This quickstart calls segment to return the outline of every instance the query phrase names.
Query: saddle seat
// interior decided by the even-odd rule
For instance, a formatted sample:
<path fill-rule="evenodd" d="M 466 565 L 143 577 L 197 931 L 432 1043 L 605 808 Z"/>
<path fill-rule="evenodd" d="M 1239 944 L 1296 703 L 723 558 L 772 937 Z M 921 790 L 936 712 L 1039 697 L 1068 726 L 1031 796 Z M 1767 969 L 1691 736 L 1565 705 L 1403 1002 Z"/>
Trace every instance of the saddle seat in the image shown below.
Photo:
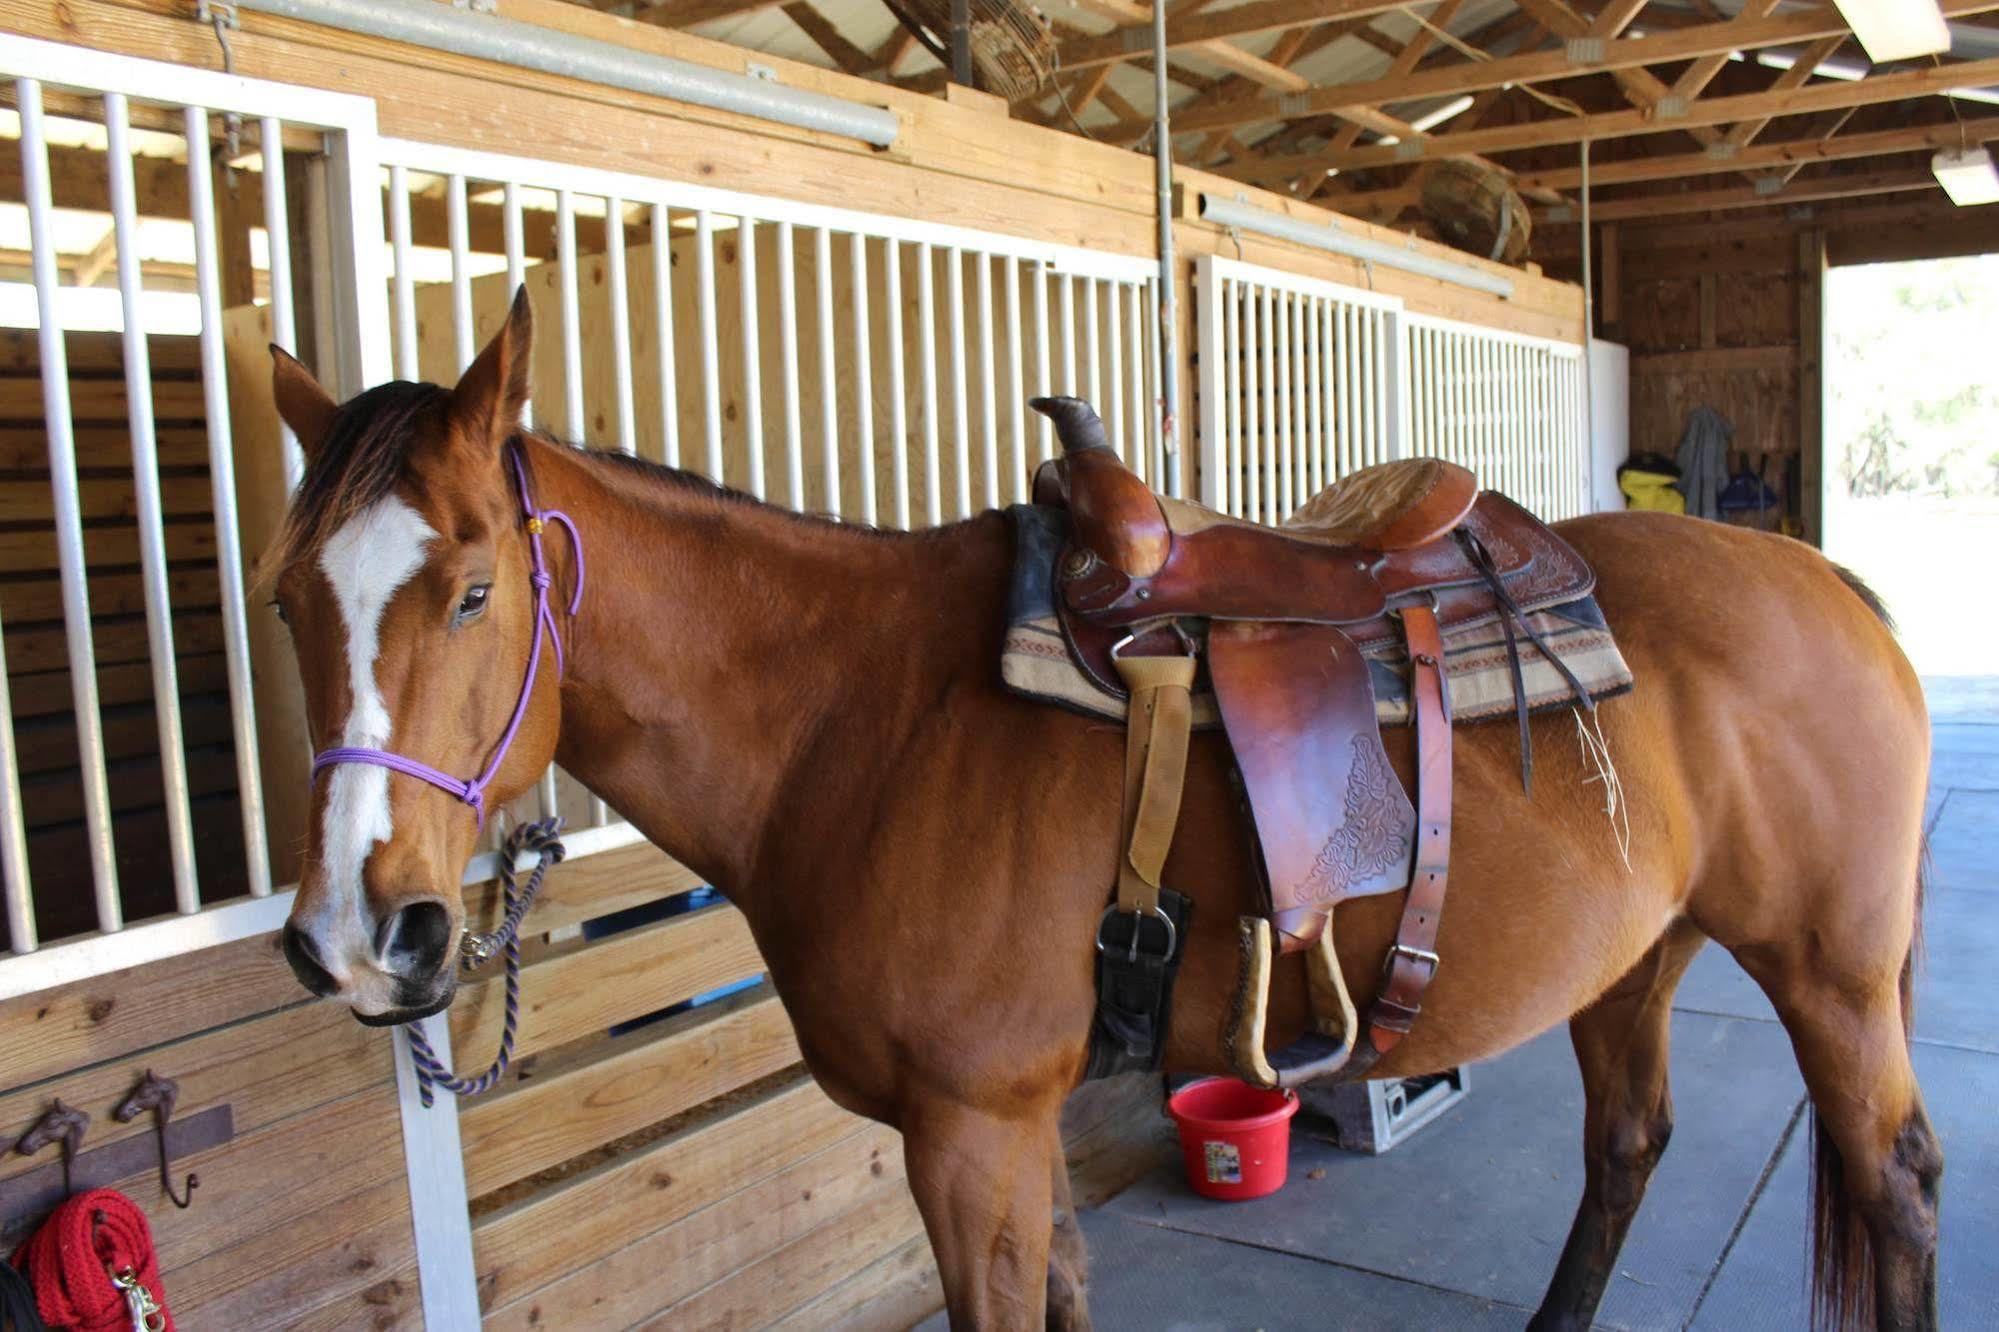
<path fill-rule="evenodd" d="M 1381 616 L 1386 605 L 1377 573 L 1385 557 L 1430 546 L 1464 522 L 1480 495 L 1471 471 L 1442 459 L 1420 458 L 1379 463 L 1336 481 L 1313 496 L 1279 528 L 1232 517 L 1201 505 L 1157 495 L 1108 446 L 1101 422 L 1088 404 L 1072 398 L 1040 398 L 1032 404 L 1053 420 L 1064 443 L 1064 457 L 1044 464 L 1036 480 L 1037 500 L 1069 509 L 1083 539 L 1075 557 L 1092 563 L 1063 570 L 1072 606 L 1110 624 L 1187 613 L 1222 619 L 1269 619 L 1354 624 Z"/>

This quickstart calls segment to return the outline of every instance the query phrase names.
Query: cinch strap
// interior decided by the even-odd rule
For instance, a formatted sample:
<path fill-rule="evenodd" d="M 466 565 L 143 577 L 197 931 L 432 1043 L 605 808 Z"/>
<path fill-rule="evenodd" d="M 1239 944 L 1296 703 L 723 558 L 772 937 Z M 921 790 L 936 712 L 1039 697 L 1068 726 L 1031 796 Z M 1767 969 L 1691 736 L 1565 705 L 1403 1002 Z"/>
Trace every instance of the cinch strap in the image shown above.
<path fill-rule="evenodd" d="M 572 618 L 578 613 L 584 588 L 585 560 L 579 534 L 572 520 L 561 511 L 536 509 L 529 492 L 525 456 L 517 444 L 509 446 L 508 457 L 514 471 L 530 549 L 530 578 L 535 600 L 535 628 L 523 683 L 510 720 L 485 767 L 476 777 L 461 780 L 425 763 L 388 751 L 364 747 L 338 747 L 319 752 L 312 761 L 310 776 L 314 782 L 323 769 L 345 763 L 371 764 L 421 780 L 446 792 L 472 808 L 479 828 L 484 830 L 486 790 L 498 772 L 524 720 L 534 691 L 545 636 L 554 646 L 558 679 L 564 670 L 564 652 L 548 594 L 553 581 L 547 565 L 542 537 L 548 522 L 559 523 L 569 534 L 576 565 L 575 584 L 568 610 Z"/>

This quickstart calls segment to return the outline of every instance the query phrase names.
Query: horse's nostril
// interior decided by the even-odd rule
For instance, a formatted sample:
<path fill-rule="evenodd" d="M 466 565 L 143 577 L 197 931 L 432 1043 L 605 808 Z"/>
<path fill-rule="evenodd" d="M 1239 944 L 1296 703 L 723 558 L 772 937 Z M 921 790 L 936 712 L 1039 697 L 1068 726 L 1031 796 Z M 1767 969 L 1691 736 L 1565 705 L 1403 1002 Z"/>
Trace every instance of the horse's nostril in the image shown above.
<path fill-rule="evenodd" d="M 295 925 L 288 921 L 281 932 L 283 952 L 296 977 L 307 990 L 316 996 L 327 997 L 337 992 L 338 984 L 321 962 L 310 938 Z"/>
<path fill-rule="evenodd" d="M 434 901 L 419 901 L 406 906 L 388 921 L 383 928 L 382 947 L 385 968 L 392 974 L 410 980 L 426 980 L 439 971 L 445 960 L 451 940 L 450 914 L 442 904 Z"/>

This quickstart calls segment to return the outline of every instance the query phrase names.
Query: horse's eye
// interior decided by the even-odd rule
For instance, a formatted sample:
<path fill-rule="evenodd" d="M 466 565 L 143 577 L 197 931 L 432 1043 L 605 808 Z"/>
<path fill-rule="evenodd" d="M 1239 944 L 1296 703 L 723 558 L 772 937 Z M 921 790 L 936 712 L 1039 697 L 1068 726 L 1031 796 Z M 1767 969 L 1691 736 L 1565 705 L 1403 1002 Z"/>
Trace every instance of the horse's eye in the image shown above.
<path fill-rule="evenodd" d="M 289 621 L 283 605 L 279 600 L 273 599 L 268 604 L 280 621 L 288 625 Z"/>
<path fill-rule="evenodd" d="M 479 616 L 485 608 L 490 590 L 490 584 L 481 584 L 469 588 L 458 606 L 455 619 L 461 624 Z"/>

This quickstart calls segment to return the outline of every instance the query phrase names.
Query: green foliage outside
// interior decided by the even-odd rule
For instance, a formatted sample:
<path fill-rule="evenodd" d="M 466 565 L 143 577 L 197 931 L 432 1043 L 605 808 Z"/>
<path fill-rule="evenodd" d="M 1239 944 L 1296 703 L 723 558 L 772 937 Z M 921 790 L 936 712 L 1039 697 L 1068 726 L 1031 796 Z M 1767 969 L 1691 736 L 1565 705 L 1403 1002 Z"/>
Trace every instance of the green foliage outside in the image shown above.
<path fill-rule="evenodd" d="M 1855 498 L 1917 494 L 1941 497 L 1999 496 L 1999 310 L 1999 253 L 1958 259 L 1836 268 L 1828 274 L 1827 422 L 1829 453 L 1838 473 L 1827 481 Z"/>

